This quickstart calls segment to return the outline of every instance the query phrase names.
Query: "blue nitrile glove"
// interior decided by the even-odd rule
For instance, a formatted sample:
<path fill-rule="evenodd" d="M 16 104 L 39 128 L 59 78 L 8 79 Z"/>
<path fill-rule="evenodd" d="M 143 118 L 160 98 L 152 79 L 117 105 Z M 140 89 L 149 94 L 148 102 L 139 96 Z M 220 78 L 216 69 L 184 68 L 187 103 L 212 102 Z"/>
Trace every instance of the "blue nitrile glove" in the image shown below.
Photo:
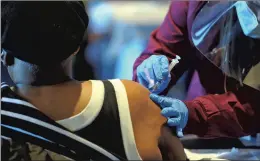
<path fill-rule="evenodd" d="M 167 124 L 170 126 L 176 126 L 176 132 L 178 137 L 183 137 L 183 131 L 182 133 L 183 127 L 184 129 L 186 125 L 188 120 L 188 110 L 185 104 L 181 101 L 177 99 L 172 98 L 163 96 L 159 96 L 155 94 L 150 94 L 150 98 L 156 103 L 159 104 L 162 109 L 161 113 L 164 117 L 168 118 Z"/>
<path fill-rule="evenodd" d="M 152 55 L 152 56 L 142 62 L 137 68 L 137 76 L 138 82 L 150 90 L 150 92 L 155 93 L 157 94 L 162 92 L 165 88 L 166 89 L 170 81 L 171 77 L 169 70 L 169 63 L 167 57 L 162 55 Z M 156 83 L 158 85 L 156 89 L 153 88 Z"/>

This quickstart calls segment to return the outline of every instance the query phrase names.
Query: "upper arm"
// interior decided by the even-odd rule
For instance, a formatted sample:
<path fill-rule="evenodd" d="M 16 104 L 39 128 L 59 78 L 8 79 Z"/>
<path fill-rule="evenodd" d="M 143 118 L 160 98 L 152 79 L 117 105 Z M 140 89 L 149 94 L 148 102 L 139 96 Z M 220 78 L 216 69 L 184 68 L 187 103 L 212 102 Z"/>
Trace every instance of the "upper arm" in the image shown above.
<path fill-rule="evenodd" d="M 150 94 L 148 90 L 137 83 L 130 81 L 122 81 L 125 86 L 128 98 L 129 105 L 133 127 L 137 148 L 142 159 L 147 160 L 155 159 L 161 161 L 162 157 L 159 147 L 159 145 L 161 142 L 165 153 L 172 155 L 178 159 L 185 159 L 185 156 L 183 148 L 178 138 L 172 134 L 171 130 L 165 125 L 167 119 L 160 115 L 160 108 L 154 103 L 150 100 L 149 95 Z"/>

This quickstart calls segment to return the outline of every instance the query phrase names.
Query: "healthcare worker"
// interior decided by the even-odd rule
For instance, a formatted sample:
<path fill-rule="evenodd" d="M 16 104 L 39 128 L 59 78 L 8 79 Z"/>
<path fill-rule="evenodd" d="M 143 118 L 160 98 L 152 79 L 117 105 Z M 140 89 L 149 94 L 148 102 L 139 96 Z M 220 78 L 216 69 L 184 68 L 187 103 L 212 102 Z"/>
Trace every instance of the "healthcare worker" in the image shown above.
<path fill-rule="evenodd" d="M 152 92 L 151 99 L 162 106 L 162 115 L 168 118 L 168 124 L 176 127 L 178 135 L 182 136 L 183 132 L 209 138 L 216 137 L 239 137 L 260 132 L 260 39 L 260 1 L 223 1 L 219 2 L 193 1 L 188 2 L 172 1 L 168 12 L 161 26 L 152 33 L 147 48 L 135 62 L 133 79 L 146 87 Z M 173 98 L 155 95 L 158 94 L 164 94 L 170 86 L 174 85 L 178 79 L 188 68 L 193 68 L 198 71 L 201 83 L 208 94 L 189 101 L 183 101 Z M 169 62 L 173 59 L 176 61 L 177 56 L 181 58 L 172 70 L 169 72 Z"/>

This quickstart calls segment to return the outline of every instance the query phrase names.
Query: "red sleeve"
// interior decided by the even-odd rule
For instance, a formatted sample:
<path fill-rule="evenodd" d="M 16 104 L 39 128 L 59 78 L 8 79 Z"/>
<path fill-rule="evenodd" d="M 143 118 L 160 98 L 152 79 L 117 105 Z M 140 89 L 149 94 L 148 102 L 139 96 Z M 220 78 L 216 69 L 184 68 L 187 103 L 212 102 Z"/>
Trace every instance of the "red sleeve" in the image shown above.
<path fill-rule="evenodd" d="M 184 130 L 185 133 L 194 134 L 203 137 L 207 138 L 222 137 L 239 137 L 247 135 L 254 134 L 260 132 L 260 102 L 259 100 L 260 96 L 259 91 L 247 88 L 244 88 L 240 90 L 232 93 L 230 92 L 224 94 L 218 95 L 208 95 L 196 98 L 195 100 L 185 102 L 189 110 L 189 119 L 187 125 Z"/>
<path fill-rule="evenodd" d="M 134 64 L 134 68 L 133 80 L 137 82 L 136 69 L 142 62 L 153 54 L 158 53 L 166 56 L 170 59 L 175 58 L 175 54 L 180 55 L 182 59 L 176 68 L 178 69 L 173 72 L 172 73 L 172 83 L 175 83 L 178 78 L 187 68 L 187 64 L 188 64 L 185 60 L 186 54 L 191 53 L 190 50 L 191 46 L 188 38 L 187 29 L 187 22 L 188 2 L 180 2 L 172 1 L 170 8 L 162 24 L 154 31 L 152 33 L 149 40 L 147 48 L 143 52 L 137 59 Z"/>

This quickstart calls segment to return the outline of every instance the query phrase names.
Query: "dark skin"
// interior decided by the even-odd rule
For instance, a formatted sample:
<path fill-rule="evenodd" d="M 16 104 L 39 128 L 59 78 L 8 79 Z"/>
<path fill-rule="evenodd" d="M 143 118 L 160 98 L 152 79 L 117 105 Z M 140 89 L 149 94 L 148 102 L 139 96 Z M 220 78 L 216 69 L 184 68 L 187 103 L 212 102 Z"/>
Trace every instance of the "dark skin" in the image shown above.
<path fill-rule="evenodd" d="M 34 67 L 27 63 L 15 58 L 8 54 L 4 54 L 2 57 L 3 64 L 7 66 L 9 74 L 16 85 L 15 91 L 21 96 L 25 98 L 42 112 L 54 120 L 60 120 L 79 114 L 86 106 L 91 98 L 92 88 L 91 82 L 89 81 L 80 82 L 72 79 L 71 75 L 72 61 L 72 56 L 70 57 L 55 69 L 48 71 L 41 71 L 40 68 L 35 67 L 38 71 L 33 71 Z M 130 111 L 134 133 L 136 143 L 139 154 L 143 160 L 186 160 L 186 156 L 184 152 L 184 149 L 179 139 L 173 134 L 171 129 L 165 125 L 166 119 L 160 113 L 160 109 L 149 97 L 150 92 L 139 84 L 135 82 L 126 80 L 122 80 L 126 90 Z M 76 55 L 78 49 L 73 55 Z"/>

